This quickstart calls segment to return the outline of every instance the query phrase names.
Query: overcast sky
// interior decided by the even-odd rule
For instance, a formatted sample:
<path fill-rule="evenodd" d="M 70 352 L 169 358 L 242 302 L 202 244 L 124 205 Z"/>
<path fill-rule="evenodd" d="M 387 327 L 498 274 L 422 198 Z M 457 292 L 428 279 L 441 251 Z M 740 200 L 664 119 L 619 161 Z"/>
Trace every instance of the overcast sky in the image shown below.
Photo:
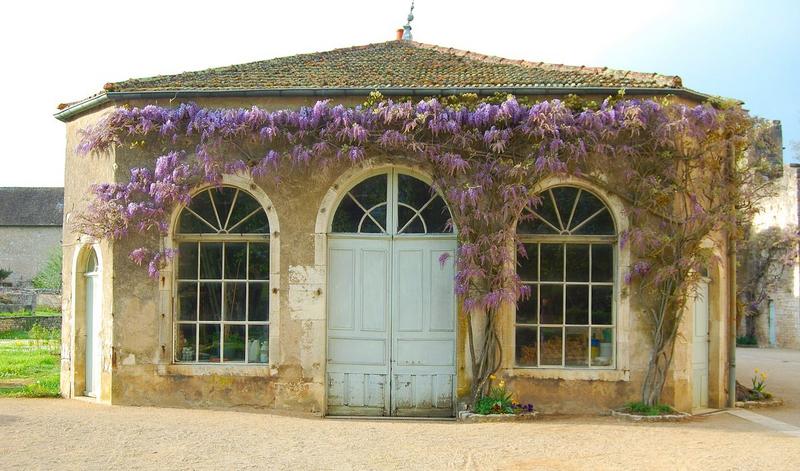
<path fill-rule="evenodd" d="M 134 2 L 95 1 L 45 2 L 31 0 L 0 5 L 0 82 L 3 92 L 3 108 L 0 112 L 0 135 L 3 139 L 0 186 L 63 186 L 65 126 L 52 117 L 58 103 L 77 100 L 99 91 L 105 82 L 192 70 L 394 39 L 394 31 L 404 23 L 410 1 L 391 0 L 314 2 L 299 0 L 284 2 L 141 0 Z M 628 1 L 594 0 L 525 1 L 417 0 L 413 25 L 414 40 L 516 59 L 609 67 L 682 76 L 685 86 L 703 92 L 742 99 L 754 114 L 783 121 L 785 147 L 800 137 L 800 0 L 693 0 Z"/>

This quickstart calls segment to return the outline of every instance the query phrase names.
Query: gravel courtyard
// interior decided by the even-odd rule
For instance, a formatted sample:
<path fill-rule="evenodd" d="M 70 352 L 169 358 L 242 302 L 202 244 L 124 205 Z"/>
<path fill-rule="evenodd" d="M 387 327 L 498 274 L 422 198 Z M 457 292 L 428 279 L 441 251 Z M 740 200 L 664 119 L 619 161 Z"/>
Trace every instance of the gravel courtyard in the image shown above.
<path fill-rule="evenodd" d="M 106 406 L 75 400 L 47 399 L 1 399 L 0 404 L 0 469 L 459 469 L 747 469 L 796 469 L 800 459 L 800 437 L 779 433 L 727 413 L 698 418 L 689 423 L 648 425 L 626 423 L 609 417 L 560 417 L 524 424 L 462 424 L 451 422 L 352 420 L 286 417 L 253 411 L 225 411 Z M 788 414 L 770 410 L 769 415 L 791 423 L 800 393 L 799 368 L 794 361 L 800 354 L 752 350 L 742 356 L 743 363 L 771 370 L 781 394 L 792 396 Z"/>

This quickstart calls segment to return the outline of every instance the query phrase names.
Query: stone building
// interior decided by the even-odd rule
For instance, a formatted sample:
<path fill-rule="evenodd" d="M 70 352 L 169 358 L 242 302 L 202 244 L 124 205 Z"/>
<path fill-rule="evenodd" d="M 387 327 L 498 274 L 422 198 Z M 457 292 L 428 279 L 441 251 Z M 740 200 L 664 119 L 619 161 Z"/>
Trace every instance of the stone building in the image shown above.
<path fill-rule="evenodd" d="M 739 335 L 754 335 L 759 346 L 799 349 L 800 345 L 800 265 L 798 265 L 797 246 L 792 251 L 794 265 L 789 265 L 776 261 L 769 265 L 763 274 L 763 279 L 768 280 L 762 288 L 766 297 L 758 307 L 758 315 L 740 318 Z M 751 228 L 751 237 L 755 239 L 769 237 L 768 234 L 780 231 L 796 231 L 800 224 L 800 167 L 796 164 L 784 164 L 780 175 L 771 182 L 775 192 L 760 204 L 760 212 L 755 216 Z M 780 126 L 776 126 L 778 143 L 780 148 Z M 745 273 L 740 282 L 751 278 L 751 274 Z M 782 155 L 777 155 L 777 162 L 782 161 Z M 764 251 L 763 257 L 767 256 Z"/>
<path fill-rule="evenodd" d="M 0 269 L 7 269 L 13 272 L 6 281 L 15 284 L 27 284 L 38 272 L 53 253 L 59 251 L 62 237 L 63 188 L 2 187 L 0 191 Z"/>
<path fill-rule="evenodd" d="M 454 292 L 452 257 L 440 265 L 440 255 L 456 251 L 456 236 L 445 224 L 449 212 L 441 195 L 430 195 L 430 176 L 401 157 L 374 156 L 357 168 L 282 180 L 280 184 L 256 182 L 246 174 L 225 175 L 222 188 L 198 187 L 190 205 L 174 211 L 169 237 L 157 242 L 181 252 L 155 282 L 127 258 L 136 241 L 94 241 L 65 225 L 62 394 L 67 397 L 90 395 L 105 403 L 212 407 L 246 405 L 322 415 L 394 415 L 453 416 L 470 389 L 466 329 Z M 707 97 L 682 86 L 680 77 L 510 60 L 404 40 L 400 40 L 201 71 L 110 83 L 97 95 L 64 106 L 55 116 L 66 124 L 67 143 L 65 199 L 71 218 L 90 203 L 86 190 L 92 183 L 128 181 L 132 167 L 150 164 L 154 157 L 137 148 L 120 145 L 100 155 L 78 156 L 79 131 L 95 122 L 115 106 L 173 105 L 191 100 L 205 107 L 284 109 L 311 105 L 324 98 L 349 106 L 361 104 L 373 89 L 388 97 L 510 93 L 520 96 L 551 98 L 575 94 L 600 100 L 624 87 L 628 96 L 672 98 L 685 103 L 700 103 Z M 630 260 L 630 248 L 619 243 L 618 234 L 627 227 L 626 202 L 577 177 L 549 181 L 541 188 L 556 201 L 579 208 L 573 221 L 556 216 L 560 207 L 549 208 L 554 218 L 539 223 L 559 228 L 555 235 L 520 226 L 538 264 L 520 262 L 521 277 L 534 288 L 542 308 L 541 323 L 528 304 L 512 308 L 502 328 L 502 374 L 519 397 L 548 412 L 598 412 L 637 398 L 648 359 L 648 331 L 635 307 L 636 295 L 622 289 L 621 280 Z M 729 295 L 725 262 L 712 266 L 700 291 L 704 295 L 687 310 L 664 400 L 683 410 L 724 404 L 726 394 Z M 566 324 L 562 296 L 569 290 L 568 300 L 595 296 L 591 309 Z M 564 277 L 564 259 L 575 261 L 578 283 Z M 594 260 L 593 271 L 583 273 L 589 259 Z"/>

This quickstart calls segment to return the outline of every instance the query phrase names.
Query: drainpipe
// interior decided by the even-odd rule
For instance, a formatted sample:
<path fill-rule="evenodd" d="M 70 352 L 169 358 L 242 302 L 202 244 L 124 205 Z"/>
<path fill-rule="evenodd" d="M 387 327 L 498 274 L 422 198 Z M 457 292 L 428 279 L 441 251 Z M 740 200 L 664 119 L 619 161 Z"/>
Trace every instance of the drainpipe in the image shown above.
<path fill-rule="evenodd" d="M 728 258 L 727 262 L 728 268 L 729 292 L 729 327 L 728 350 L 729 359 L 728 378 L 728 388 L 727 407 L 731 408 L 735 407 L 736 393 L 736 354 L 737 314 L 737 284 L 736 269 L 737 259 L 736 255 L 737 251 L 733 231 L 728 230 Z M 733 185 L 733 174 L 736 163 L 736 158 L 733 144 L 729 145 L 729 185 Z"/>

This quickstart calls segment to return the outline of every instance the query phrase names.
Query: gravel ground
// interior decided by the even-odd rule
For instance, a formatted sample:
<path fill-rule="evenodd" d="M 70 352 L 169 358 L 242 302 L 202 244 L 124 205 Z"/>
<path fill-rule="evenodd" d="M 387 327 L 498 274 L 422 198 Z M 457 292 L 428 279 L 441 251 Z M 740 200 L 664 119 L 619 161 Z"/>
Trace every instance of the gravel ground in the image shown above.
<path fill-rule="evenodd" d="M 98 405 L 76 400 L 46 399 L 0 399 L 0 469 L 432 469 L 770 469 L 791 469 L 800 461 L 800 439 L 772 432 L 727 414 L 699 418 L 690 423 L 646 425 L 621 422 L 609 417 L 552 418 L 533 423 L 471 424 L 444 422 L 316 419 L 289 417 L 256 412 L 171 409 Z"/>
<path fill-rule="evenodd" d="M 767 373 L 766 387 L 767 391 L 784 400 L 784 406 L 776 408 L 766 408 L 754 409 L 754 412 L 800 427 L 800 350 L 745 348 L 737 348 L 737 378 L 740 383 L 746 386 L 751 386 L 755 367 Z"/>

